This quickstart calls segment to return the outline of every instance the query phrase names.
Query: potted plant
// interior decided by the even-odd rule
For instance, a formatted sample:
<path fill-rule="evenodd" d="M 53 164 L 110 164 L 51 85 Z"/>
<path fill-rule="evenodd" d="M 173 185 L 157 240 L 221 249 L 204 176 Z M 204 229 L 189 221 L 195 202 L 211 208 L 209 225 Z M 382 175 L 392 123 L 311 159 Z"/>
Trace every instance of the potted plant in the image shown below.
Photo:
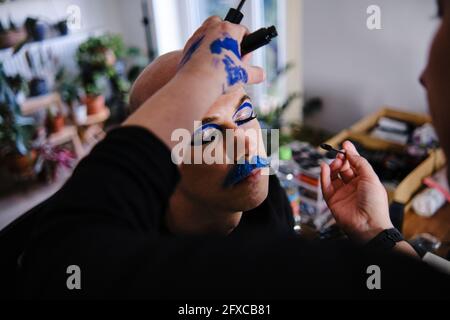
<path fill-rule="evenodd" d="M 35 18 L 30 18 L 30 17 L 26 19 L 25 23 L 25 27 L 30 38 L 35 41 L 42 41 L 46 38 L 47 32 L 47 24 L 43 21 L 39 19 Z"/>
<path fill-rule="evenodd" d="M 76 55 L 78 64 L 81 71 L 81 81 L 86 92 L 86 96 L 83 102 L 87 105 L 88 114 L 93 114 L 104 110 L 106 97 L 103 94 L 108 91 L 108 107 L 110 107 L 113 114 L 118 114 L 117 110 L 121 108 L 124 109 L 125 102 L 127 99 L 127 93 L 130 87 L 129 83 L 123 74 L 124 68 L 120 61 L 125 55 L 126 51 L 121 37 L 114 35 L 106 35 L 98 37 L 90 38 L 79 47 Z"/>
<path fill-rule="evenodd" d="M 105 105 L 105 98 L 102 94 L 103 89 L 96 84 L 95 81 L 92 83 L 86 84 L 85 87 L 86 96 L 83 99 L 83 103 L 86 105 L 87 109 L 87 113 L 88 115 L 92 115 L 100 113 L 104 111 Z"/>
<path fill-rule="evenodd" d="M 116 35 L 105 35 L 98 37 L 92 37 L 80 45 L 77 51 L 76 58 L 81 69 L 89 68 L 93 68 L 97 71 L 102 71 L 106 72 L 108 68 L 110 68 L 114 66 L 117 60 L 123 58 L 126 51 L 122 39 Z"/>
<path fill-rule="evenodd" d="M 58 146 L 52 146 L 47 143 L 43 143 L 38 149 L 37 147 L 38 158 L 36 162 L 36 171 L 39 172 L 38 177 L 42 180 L 48 183 L 57 180 L 59 170 L 65 168 L 69 169 L 73 168 L 75 161 L 75 157 L 72 151 L 62 147 Z"/>
<path fill-rule="evenodd" d="M 57 133 L 61 131 L 64 127 L 65 123 L 65 120 L 63 114 L 58 110 L 54 108 L 49 108 L 47 111 L 46 125 L 47 131 L 50 134 Z"/>
<path fill-rule="evenodd" d="M 68 23 L 67 19 L 65 19 L 58 22 L 54 25 L 54 28 L 58 31 L 60 35 L 64 36 L 68 34 L 69 32 Z"/>
<path fill-rule="evenodd" d="M 15 95 L 9 85 L 1 63 L 0 64 L 0 156 L 5 160 L 6 164 L 10 170 L 15 173 L 21 173 L 30 169 L 35 161 L 37 155 L 35 151 L 32 147 L 32 139 L 35 131 L 34 120 L 23 116 Z"/>

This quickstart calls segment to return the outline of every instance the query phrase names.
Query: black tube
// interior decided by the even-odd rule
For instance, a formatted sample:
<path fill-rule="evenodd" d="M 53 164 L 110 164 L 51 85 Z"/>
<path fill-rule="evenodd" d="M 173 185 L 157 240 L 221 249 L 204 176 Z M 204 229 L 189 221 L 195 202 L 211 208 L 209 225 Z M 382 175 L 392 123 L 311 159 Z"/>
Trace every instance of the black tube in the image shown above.
<path fill-rule="evenodd" d="M 247 36 L 243 40 L 241 44 L 241 55 L 244 56 L 249 53 L 258 49 L 259 48 L 269 44 L 272 39 L 278 36 L 278 34 L 275 25 L 267 28 L 262 28 Z"/>

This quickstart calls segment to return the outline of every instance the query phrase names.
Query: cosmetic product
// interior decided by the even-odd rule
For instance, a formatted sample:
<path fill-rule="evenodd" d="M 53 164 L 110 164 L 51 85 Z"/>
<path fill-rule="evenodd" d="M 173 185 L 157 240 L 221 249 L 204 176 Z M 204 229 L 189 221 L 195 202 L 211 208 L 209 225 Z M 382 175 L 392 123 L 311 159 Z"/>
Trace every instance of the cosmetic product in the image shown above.
<path fill-rule="evenodd" d="M 262 28 L 251 34 L 250 34 L 244 38 L 241 44 L 241 55 L 244 56 L 249 53 L 254 51 L 270 43 L 272 39 L 278 36 L 278 34 L 275 25 L 267 28 Z"/>
<path fill-rule="evenodd" d="M 225 19 L 225 21 L 227 21 L 235 24 L 239 24 L 241 23 L 244 16 L 241 11 L 241 10 L 244 5 L 246 1 L 247 0 L 241 0 L 237 8 L 231 8 L 228 13 Z"/>
<path fill-rule="evenodd" d="M 343 154 L 345 157 L 346 153 L 343 151 L 338 150 L 327 144 L 321 144 L 320 147 L 321 148 L 327 151 L 333 151 L 337 153 Z"/>
<path fill-rule="evenodd" d="M 241 44 L 241 56 L 245 56 L 245 55 L 258 49 L 270 43 L 272 39 L 278 36 L 278 33 L 275 26 L 273 26 L 266 28 L 262 28 L 244 37 L 244 38 Z M 244 16 L 241 11 L 246 1 L 245 0 L 241 0 L 237 8 L 236 9 L 232 8 L 229 11 L 225 19 L 227 21 L 236 24 L 240 24 Z"/>

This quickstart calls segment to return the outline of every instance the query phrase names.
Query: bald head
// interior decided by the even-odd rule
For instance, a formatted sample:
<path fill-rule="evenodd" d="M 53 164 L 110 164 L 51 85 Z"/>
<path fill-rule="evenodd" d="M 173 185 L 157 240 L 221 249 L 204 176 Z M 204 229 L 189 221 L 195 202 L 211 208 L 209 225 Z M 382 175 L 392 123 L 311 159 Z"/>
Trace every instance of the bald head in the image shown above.
<path fill-rule="evenodd" d="M 182 51 L 174 51 L 161 56 L 154 61 L 148 66 L 145 69 L 136 80 L 131 90 L 130 99 L 130 104 L 131 112 L 133 112 L 137 109 L 147 100 L 168 83 L 175 75 L 177 71 L 177 68 L 182 57 Z"/>

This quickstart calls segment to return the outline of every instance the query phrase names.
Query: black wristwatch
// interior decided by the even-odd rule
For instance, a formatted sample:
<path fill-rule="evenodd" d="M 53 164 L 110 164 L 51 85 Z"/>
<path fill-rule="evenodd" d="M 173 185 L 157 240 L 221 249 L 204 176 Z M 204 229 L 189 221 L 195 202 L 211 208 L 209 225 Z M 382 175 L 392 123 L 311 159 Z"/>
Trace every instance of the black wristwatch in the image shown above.
<path fill-rule="evenodd" d="M 381 252 L 386 251 L 392 250 L 398 242 L 405 241 L 402 235 L 397 229 L 393 228 L 391 229 L 387 229 L 383 231 L 374 238 L 367 243 L 365 247 L 369 250 Z"/>

